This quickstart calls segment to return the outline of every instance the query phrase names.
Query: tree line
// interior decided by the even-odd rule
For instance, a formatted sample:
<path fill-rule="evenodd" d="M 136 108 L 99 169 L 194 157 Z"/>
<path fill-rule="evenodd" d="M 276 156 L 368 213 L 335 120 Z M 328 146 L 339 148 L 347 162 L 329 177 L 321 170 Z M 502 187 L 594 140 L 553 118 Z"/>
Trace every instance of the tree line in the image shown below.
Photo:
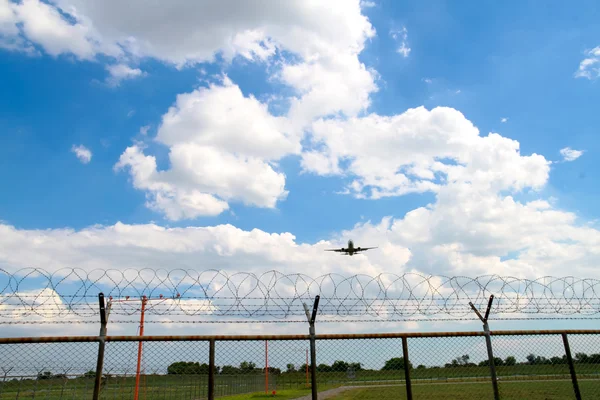
<path fill-rule="evenodd" d="M 566 355 L 548 358 L 530 353 L 523 362 L 518 362 L 515 356 L 507 356 L 506 358 L 494 357 L 494 365 L 499 366 L 532 365 L 554 365 L 567 364 Z M 209 368 L 208 364 L 195 362 L 176 362 L 168 366 L 168 374 L 179 374 L 192 375 L 196 374 L 207 375 Z M 324 363 L 318 364 L 316 372 L 325 373 L 331 372 L 366 371 L 377 371 L 364 368 L 363 364 L 358 362 L 348 362 L 336 359 L 331 365 Z M 217 374 L 227 375 L 261 373 L 265 372 L 265 368 L 258 368 L 254 362 L 244 361 L 237 367 L 231 365 L 215 366 Z M 489 366 L 489 360 L 486 359 L 476 363 L 471 361 L 471 357 L 467 354 L 458 357 L 442 366 L 435 366 L 427 367 L 419 364 L 416 369 L 428 369 L 471 367 L 480 367 Z M 575 353 L 574 362 L 580 364 L 600 364 L 600 354 Z M 395 357 L 386 361 L 380 371 L 404 370 L 404 357 Z M 277 375 L 287 373 L 304 372 L 308 366 L 304 364 L 297 367 L 290 363 L 283 372 L 280 368 L 269 367 L 269 372 Z M 409 361 L 409 369 L 416 368 Z"/>
<path fill-rule="evenodd" d="M 518 362 L 514 356 L 509 356 L 505 358 L 495 357 L 494 362 L 496 366 L 534 365 L 556 365 L 567 364 L 566 355 L 560 356 L 555 356 L 548 358 L 530 353 L 523 362 Z M 170 375 L 208 375 L 210 366 L 206 363 L 179 361 L 169 365 L 166 372 Z M 254 362 L 244 361 L 237 366 L 227 365 L 215 367 L 215 373 L 225 375 L 250 374 L 265 374 L 265 368 L 258 368 Z M 325 363 L 318 364 L 317 371 L 321 373 L 335 372 L 362 371 L 378 371 L 371 369 L 365 369 L 362 363 L 337 360 L 330 365 Z M 435 366 L 427 367 L 419 364 L 415 369 L 429 369 L 489 366 L 489 360 L 485 359 L 477 363 L 472 362 L 469 355 L 465 354 L 456 358 L 442 366 Z M 581 352 L 575 354 L 573 361 L 578 364 L 600 364 L 600 354 L 588 354 Z M 275 367 L 269 367 L 269 373 L 277 375 L 294 373 L 306 371 L 307 365 L 303 364 L 297 367 L 290 362 L 284 371 Z M 395 357 L 386 361 L 380 371 L 404 370 L 404 357 Z M 62 379 L 67 379 L 66 374 L 54 374 L 49 371 L 42 371 L 37 374 L 37 380 Z M 80 376 L 84 378 L 95 378 L 95 371 L 89 371 Z M 415 368 L 409 361 L 409 369 Z"/>

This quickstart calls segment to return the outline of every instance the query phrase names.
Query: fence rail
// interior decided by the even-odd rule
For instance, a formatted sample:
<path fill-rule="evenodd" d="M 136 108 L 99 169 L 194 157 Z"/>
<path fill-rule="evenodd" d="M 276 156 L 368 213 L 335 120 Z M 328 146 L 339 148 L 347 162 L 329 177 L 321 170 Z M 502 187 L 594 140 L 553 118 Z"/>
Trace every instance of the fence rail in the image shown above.
<path fill-rule="evenodd" d="M 287 400 L 311 395 L 312 391 L 351 391 L 344 398 L 444 399 L 457 397 L 479 399 L 494 398 L 492 364 L 495 369 L 499 398 L 558 399 L 600 399 L 600 330 L 498 330 L 490 332 L 492 355 L 488 355 L 485 332 L 408 332 L 363 334 L 273 335 L 101 336 L 80 336 L 0 338 L 0 399 L 42 398 L 47 399 L 228 399 L 250 399 L 251 393 L 262 392 Z M 315 345 L 316 361 L 311 363 L 308 355 L 311 339 Z M 137 358 L 140 342 L 143 348 L 138 369 Z"/>

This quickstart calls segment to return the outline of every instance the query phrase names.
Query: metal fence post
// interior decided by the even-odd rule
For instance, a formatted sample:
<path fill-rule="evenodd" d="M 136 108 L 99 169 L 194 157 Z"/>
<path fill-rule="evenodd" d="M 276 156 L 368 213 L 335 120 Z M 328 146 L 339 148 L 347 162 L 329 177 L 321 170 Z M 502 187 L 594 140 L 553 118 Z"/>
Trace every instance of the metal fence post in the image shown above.
<path fill-rule="evenodd" d="M 99 337 L 98 338 L 99 343 L 98 350 L 97 362 L 95 379 L 93 395 L 93 400 L 98 400 L 99 398 L 102 379 L 104 356 L 105 350 L 106 327 L 107 323 L 106 314 L 104 294 L 102 292 L 98 294 L 99 302 L 99 307 L 101 324 Z"/>
<path fill-rule="evenodd" d="M 214 400 L 215 396 L 214 390 L 215 388 L 215 339 L 209 339 L 209 365 L 208 388 L 208 400 Z"/>
<path fill-rule="evenodd" d="M 305 311 L 309 324 L 310 345 L 311 367 L 311 386 L 312 400 L 318 400 L 317 382 L 316 371 L 317 373 L 316 356 L 316 338 L 315 327 L 314 325 L 319 303 L 320 296 L 316 295 L 314 303 L 312 313 L 311 315 L 306 304 L 307 303 L 303 303 Z"/>
<path fill-rule="evenodd" d="M 405 378 L 406 384 L 407 400 L 412 400 L 412 390 L 410 372 L 410 365 L 408 348 L 407 339 L 404 335 L 402 338 L 403 356 L 404 362 Z"/>
<path fill-rule="evenodd" d="M 486 309 L 485 316 L 482 316 L 471 301 L 469 304 L 473 310 L 479 318 L 483 323 L 483 327 L 485 335 L 486 344 L 493 389 L 494 397 L 495 400 L 499 400 L 500 399 L 495 365 L 490 332 L 489 330 L 488 319 L 494 297 L 495 296 L 491 295 Z"/>
<path fill-rule="evenodd" d="M 572 381 L 572 383 L 576 399 L 581 400 L 581 395 L 578 384 L 576 373 L 575 371 L 571 353 L 567 335 L 566 333 L 562 333 L 562 337 L 566 355 Z"/>

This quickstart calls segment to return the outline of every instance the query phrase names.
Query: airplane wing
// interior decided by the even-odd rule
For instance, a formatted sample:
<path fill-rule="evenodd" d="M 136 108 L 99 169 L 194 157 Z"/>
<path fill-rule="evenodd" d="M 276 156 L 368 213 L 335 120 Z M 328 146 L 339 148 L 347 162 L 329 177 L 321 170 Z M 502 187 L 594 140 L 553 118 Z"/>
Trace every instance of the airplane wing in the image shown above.
<path fill-rule="evenodd" d="M 343 252 L 347 252 L 347 249 L 341 248 L 343 249 L 326 249 L 323 251 L 328 251 Z"/>
<path fill-rule="evenodd" d="M 372 249 L 378 248 L 376 247 L 362 247 L 360 248 L 355 249 L 355 251 L 362 251 Z"/>

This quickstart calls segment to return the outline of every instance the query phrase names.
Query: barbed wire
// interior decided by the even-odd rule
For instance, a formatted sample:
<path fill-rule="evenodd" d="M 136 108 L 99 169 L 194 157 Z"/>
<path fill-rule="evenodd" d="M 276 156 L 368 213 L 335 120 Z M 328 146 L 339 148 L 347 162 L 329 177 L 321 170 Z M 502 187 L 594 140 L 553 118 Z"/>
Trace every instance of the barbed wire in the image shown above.
<path fill-rule="evenodd" d="M 449 320 L 476 319 L 468 303 L 484 308 L 490 295 L 496 297 L 490 313 L 494 319 L 600 319 L 600 280 L 549 276 L 533 279 L 488 275 L 471 278 L 462 276 L 449 277 L 409 273 L 400 274 L 384 273 L 373 276 L 361 274 L 346 276 L 331 273 L 314 277 L 304 274 L 284 274 L 275 270 L 259 274 L 247 272 L 229 273 L 217 270 L 98 270 L 64 269 L 53 272 L 31 268 L 9 272 L 0 268 L 0 324 L 37 323 L 84 323 L 98 316 L 98 293 L 103 292 L 108 302 L 111 316 L 128 316 L 132 319 L 114 321 L 135 323 L 145 295 L 145 310 L 149 323 L 234 323 L 298 322 L 304 319 L 289 319 L 305 315 L 303 303 L 311 305 L 316 295 L 320 295 L 319 314 L 323 321 L 369 322 L 376 321 Z M 176 321 L 172 317 L 183 317 L 189 319 Z M 224 317 L 242 319 L 225 321 Z"/>

